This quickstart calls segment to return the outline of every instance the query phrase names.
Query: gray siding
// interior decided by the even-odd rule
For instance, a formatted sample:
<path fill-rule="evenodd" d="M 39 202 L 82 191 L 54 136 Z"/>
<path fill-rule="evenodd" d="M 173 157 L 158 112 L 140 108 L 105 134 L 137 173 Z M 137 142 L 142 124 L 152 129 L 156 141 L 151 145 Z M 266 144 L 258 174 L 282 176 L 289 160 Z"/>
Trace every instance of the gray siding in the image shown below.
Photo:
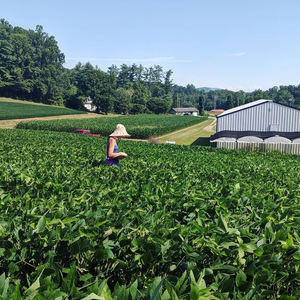
<path fill-rule="evenodd" d="M 270 101 L 251 107 L 231 113 L 223 116 L 219 116 L 217 120 L 217 132 L 225 130 L 236 131 L 270 131 L 270 126 L 278 124 L 277 131 L 286 132 L 291 132 L 300 131 L 300 110 L 299 110 Z"/>
<path fill-rule="evenodd" d="M 258 151 L 265 152 L 280 151 L 284 153 L 295 154 L 300 154 L 300 144 L 295 144 L 291 143 L 287 144 L 281 143 L 248 143 L 228 142 L 216 142 L 216 146 L 219 148 L 236 149 L 234 150 L 241 149 L 249 151 Z"/>

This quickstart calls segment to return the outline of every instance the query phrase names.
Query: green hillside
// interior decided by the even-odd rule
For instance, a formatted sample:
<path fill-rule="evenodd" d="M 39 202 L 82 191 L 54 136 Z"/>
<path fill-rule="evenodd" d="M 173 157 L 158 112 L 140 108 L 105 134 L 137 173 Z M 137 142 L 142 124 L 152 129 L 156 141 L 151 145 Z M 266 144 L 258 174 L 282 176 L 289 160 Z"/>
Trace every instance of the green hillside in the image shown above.
<path fill-rule="evenodd" d="M 41 104 L 37 104 L 23 101 L 17 101 L 11 100 L 4 98 L 0 98 L 0 120 L 22 119 L 27 118 L 43 117 L 50 116 L 70 115 L 75 114 L 86 114 L 86 112 L 69 109 L 60 107 Z"/>

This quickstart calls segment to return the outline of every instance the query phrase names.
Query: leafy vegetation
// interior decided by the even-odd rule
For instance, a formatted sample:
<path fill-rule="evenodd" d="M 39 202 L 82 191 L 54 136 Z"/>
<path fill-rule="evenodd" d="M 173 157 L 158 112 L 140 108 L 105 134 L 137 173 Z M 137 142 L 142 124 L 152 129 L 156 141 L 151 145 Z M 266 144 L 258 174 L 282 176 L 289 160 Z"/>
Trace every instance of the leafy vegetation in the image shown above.
<path fill-rule="evenodd" d="M 86 112 L 68 109 L 60 107 L 41 105 L 32 104 L 26 103 L 22 103 L 7 101 L 0 101 L 0 120 L 19 119 L 38 117 L 53 116 L 63 115 L 80 114 L 85 114 Z"/>
<path fill-rule="evenodd" d="M 299 158 L 278 153 L 256 153 L 199 147 L 164 145 L 120 141 L 119 147 L 129 154 L 129 158 L 121 162 L 120 168 L 104 167 L 106 139 L 62 133 L 24 130 L 0 130 L 0 294 L 3 299 L 190 299 L 296 299 L 300 297 L 299 198 Z"/>
<path fill-rule="evenodd" d="M 26 30 L 20 27 L 14 27 L 2 18 L 0 21 L 0 81 L 0 96 L 9 97 L 16 99 L 25 99 L 48 104 L 52 104 L 63 105 L 65 96 L 66 98 L 71 88 L 65 75 L 62 65 L 65 61 L 64 54 L 60 50 L 54 37 L 49 35 L 43 31 L 43 27 L 38 25 L 35 30 Z"/>
<path fill-rule="evenodd" d="M 0 19 L 0 96 L 58 105 L 80 110 L 88 98 L 92 99 L 97 112 L 136 113 L 143 113 L 163 107 L 158 113 L 163 113 L 170 108 L 172 100 L 171 93 L 172 85 L 171 70 L 164 72 L 161 66 L 146 68 L 134 64 L 130 66 L 123 64 L 119 68 L 113 65 L 105 72 L 93 66 L 89 63 L 84 64 L 79 63 L 71 70 L 64 68 L 65 56 L 60 50 L 54 37 L 43 31 L 43 27 L 38 25 L 35 30 L 26 30 L 18 26 L 14 27 L 3 19 Z M 149 108 L 146 104 L 151 100 Z"/>
<path fill-rule="evenodd" d="M 107 117 L 94 119 L 66 120 L 36 121 L 22 122 L 17 125 L 17 129 L 28 129 L 43 130 L 58 131 L 71 132 L 78 128 L 91 130 L 91 132 L 100 134 L 103 136 L 107 136 L 114 131 L 116 124 L 121 123 L 125 126 L 132 138 L 142 139 L 146 139 L 152 136 L 158 136 L 183 128 L 202 122 L 208 118 L 206 117 L 176 116 L 172 115 L 135 115 L 137 116 Z"/>

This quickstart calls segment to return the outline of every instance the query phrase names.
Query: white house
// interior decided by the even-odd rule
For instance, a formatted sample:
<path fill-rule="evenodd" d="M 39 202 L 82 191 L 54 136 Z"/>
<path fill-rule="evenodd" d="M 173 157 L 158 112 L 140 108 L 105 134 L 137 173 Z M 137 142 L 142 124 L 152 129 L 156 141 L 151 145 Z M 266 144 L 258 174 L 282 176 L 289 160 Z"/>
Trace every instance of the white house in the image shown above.
<path fill-rule="evenodd" d="M 84 103 L 84 107 L 89 111 L 95 111 L 96 109 L 96 108 L 94 105 L 93 107 L 92 100 L 89 96 Z"/>
<path fill-rule="evenodd" d="M 185 108 L 172 108 L 169 112 L 169 114 L 180 115 L 188 115 L 197 116 L 198 114 L 198 110 L 196 108 L 192 107 L 187 107 Z"/>

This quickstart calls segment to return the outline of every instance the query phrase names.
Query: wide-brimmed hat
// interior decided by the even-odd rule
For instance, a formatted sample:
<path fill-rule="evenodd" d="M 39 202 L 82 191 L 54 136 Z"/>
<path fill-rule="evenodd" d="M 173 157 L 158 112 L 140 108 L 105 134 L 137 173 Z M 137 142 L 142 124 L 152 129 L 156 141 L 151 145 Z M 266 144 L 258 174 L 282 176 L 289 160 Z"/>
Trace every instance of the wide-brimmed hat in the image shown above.
<path fill-rule="evenodd" d="M 117 124 L 115 129 L 113 133 L 109 135 L 112 136 L 128 137 L 130 137 L 130 136 L 127 132 L 125 126 L 121 124 Z"/>

